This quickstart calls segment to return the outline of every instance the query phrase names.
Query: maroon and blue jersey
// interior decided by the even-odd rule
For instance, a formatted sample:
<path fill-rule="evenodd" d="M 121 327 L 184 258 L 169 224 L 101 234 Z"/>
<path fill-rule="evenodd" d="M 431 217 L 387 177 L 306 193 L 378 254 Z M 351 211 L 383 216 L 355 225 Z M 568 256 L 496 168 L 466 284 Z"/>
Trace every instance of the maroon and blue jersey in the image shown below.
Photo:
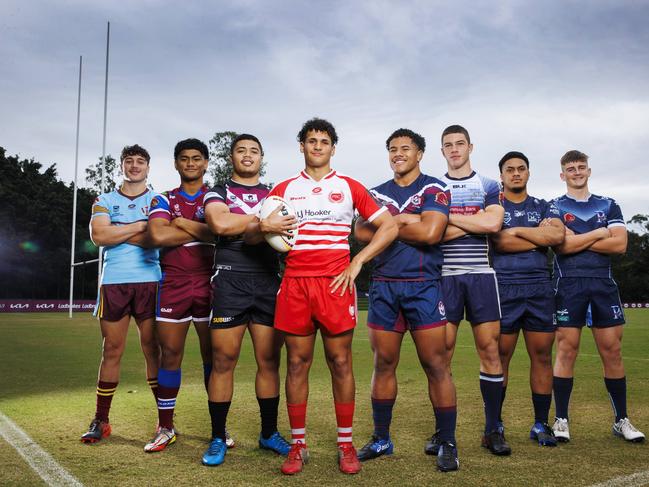
<path fill-rule="evenodd" d="M 443 256 L 439 245 L 418 245 L 396 240 L 374 259 L 375 266 L 373 273 L 373 280 L 435 280 L 440 278 Z M 451 196 L 445 184 L 436 178 L 421 174 L 409 186 L 402 187 L 390 180 L 374 188 L 369 192 L 394 216 L 400 214 L 414 214 L 419 215 L 427 211 L 436 211 L 448 216 Z"/>
<path fill-rule="evenodd" d="M 559 210 L 561 219 L 566 226 L 576 234 L 581 234 L 604 227 L 610 228 L 618 226 L 625 227 L 624 219 L 620 208 L 613 199 L 592 194 L 585 200 L 577 200 L 567 195 L 556 198 L 553 202 Z M 611 260 L 609 255 L 600 253 L 586 249 L 575 254 L 555 255 L 554 264 L 554 277 L 583 277 L 612 278 L 611 271 Z"/>
<path fill-rule="evenodd" d="M 548 266 L 547 247 L 538 247 L 531 250 L 521 252 L 503 253 L 492 250 L 492 261 L 499 283 L 508 284 L 524 284 L 551 280 Z M 503 230 L 515 227 L 537 228 L 540 222 L 547 218 L 560 218 L 559 211 L 555 205 L 544 200 L 529 196 L 523 202 L 513 203 L 505 198 L 503 202 L 504 212 Z"/>
<path fill-rule="evenodd" d="M 214 250 L 214 244 L 200 241 L 192 241 L 179 246 L 162 248 L 160 262 L 164 275 L 210 274 L 212 270 Z M 204 197 L 208 190 L 207 186 L 203 186 L 196 194 L 190 195 L 178 188 L 157 195 L 152 201 L 149 213 L 149 220 L 156 218 L 163 218 L 169 221 L 181 217 L 201 223 L 205 223 L 204 210 Z"/>
<path fill-rule="evenodd" d="M 474 170 L 469 176 L 462 178 L 454 178 L 445 173 L 441 180 L 447 185 L 451 194 L 451 201 L 450 214 L 472 215 L 484 210 L 489 206 L 501 204 L 501 193 L 499 184 L 495 181 L 478 174 Z M 441 244 L 444 257 L 442 272 L 444 276 L 451 275 L 482 273 L 494 273 L 489 262 L 489 242 L 486 235 L 469 234 Z"/>
<path fill-rule="evenodd" d="M 246 273 L 277 273 L 279 269 L 278 253 L 265 242 L 253 245 L 246 244 L 242 235 L 233 237 L 218 237 L 214 261 L 215 271 L 223 270 Z M 246 185 L 230 180 L 225 184 L 216 186 L 207 193 L 204 200 L 206 206 L 213 203 L 222 203 L 228 206 L 230 213 L 242 215 L 258 215 L 264 200 L 269 192 L 269 188 L 261 183 L 253 186 Z"/>

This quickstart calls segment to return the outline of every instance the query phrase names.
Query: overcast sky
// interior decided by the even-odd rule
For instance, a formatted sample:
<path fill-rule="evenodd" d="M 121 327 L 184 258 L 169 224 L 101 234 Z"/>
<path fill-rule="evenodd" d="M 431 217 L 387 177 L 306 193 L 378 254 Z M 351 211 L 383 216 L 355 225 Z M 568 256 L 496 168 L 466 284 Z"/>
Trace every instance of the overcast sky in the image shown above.
<path fill-rule="evenodd" d="M 152 154 L 151 183 L 161 191 L 178 185 L 172 163 L 173 147 L 180 138 L 197 137 L 206 141 L 217 131 L 251 132 L 261 138 L 269 163 L 267 179 L 276 182 L 297 172 L 304 165 L 295 137 L 303 121 L 316 115 L 333 121 L 340 136 L 334 167 L 372 186 L 391 177 L 384 141 L 395 128 L 408 127 L 424 135 L 428 144 L 422 170 L 437 177 L 447 170 L 439 150 L 441 130 L 456 122 L 469 129 L 474 143 L 473 167 L 487 176 L 498 178 L 497 162 L 507 150 L 523 150 L 531 160 L 530 193 L 547 198 L 566 192 L 558 176 L 560 155 L 571 149 L 580 149 L 591 156 L 591 192 L 616 197 L 627 219 L 636 213 L 649 213 L 649 172 L 646 153 L 649 137 L 649 2 L 645 1 L 371 1 L 284 1 L 258 0 L 169 2 L 159 1 L 79 1 L 57 2 L 4 0 L 0 5 L 0 144 L 10 153 L 56 165 L 63 180 L 71 181 L 73 172 L 79 54 L 84 58 L 81 119 L 80 172 L 101 154 L 106 24 L 111 21 L 107 152 L 116 156 L 125 144 L 140 143 Z"/>

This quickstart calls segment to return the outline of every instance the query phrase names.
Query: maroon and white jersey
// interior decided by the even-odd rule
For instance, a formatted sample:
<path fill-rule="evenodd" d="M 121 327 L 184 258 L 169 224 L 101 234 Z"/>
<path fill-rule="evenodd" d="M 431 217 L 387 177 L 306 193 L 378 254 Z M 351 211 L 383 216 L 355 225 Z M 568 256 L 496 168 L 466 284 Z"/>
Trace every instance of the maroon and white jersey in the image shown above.
<path fill-rule="evenodd" d="M 355 210 L 366 220 L 370 222 L 387 209 L 378 204 L 362 184 L 350 177 L 339 174 L 333 170 L 319 181 L 315 181 L 304 171 L 292 178 L 279 183 L 271 190 L 270 194 L 282 197 L 295 209 L 299 228 L 297 240 L 286 258 L 285 277 L 322 277 L 339 275 L 348 265 L 350 250 L 348 239 Z"/>
<path fill-rule="evenodd" d="M 180 246 L 163 248 L 161 252 L 160 261 L 164 279 L 165 275 L 207 274 L 211 274 L 213 265 L 214 244 L 200 241 L 192 241 Z M 205 224 L 203 200 L 208 190 L 208 186 L 203 186 L 196 194 L 190 195 L 178 188 L 159 194 L 152 200 L 149 215 L 149 220 L 156 218 L 163 218 L 170 221 L 178 217 L 182 217 Z"/>

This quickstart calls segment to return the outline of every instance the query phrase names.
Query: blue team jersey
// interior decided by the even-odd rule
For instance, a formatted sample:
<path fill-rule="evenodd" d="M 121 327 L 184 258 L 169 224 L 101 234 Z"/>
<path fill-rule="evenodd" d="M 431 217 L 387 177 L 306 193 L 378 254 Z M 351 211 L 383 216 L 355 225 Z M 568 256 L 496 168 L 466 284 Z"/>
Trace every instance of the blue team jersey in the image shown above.
<path fill-rule="evenodd" d="M 543 281 L 549 281 L 550 277 L 547 254 L 547 248 L 543 247 L 526 251 L 510 253 L 500 253 L 494 250 L 492 252 L 492 262 L 499 282 L 510 284 L 522 284 Z M 544 200 L 528 196 L 522 203 L 514 203 L 506 199 L 503 200 L 504 214 L 503 230 L 514 227 L 536 228 L 544 218 L 560 218 L 559 211 L 553 203 L 549 203 Z"/>
<path fill-rule="evenodd" d="M 439 279 L 443 257 L 439 245 L 415 245 L 395 240 L 390 246 L 375 258 L 375 266 L 372 279 L 379 280 L 430 280 Z M 392 179 L 374 188 L 370 192 L 380 203 L 387 207 L 393 216 L 401 213 L 418 214 L 428 211 L 436 211 L 448 216 L 450 200 L 450 193 L 444 183 L 438 179 L 421 174 L 408 187 L 400 187 Z"/>
<path fill-rule="evenodd" d="M 464 178 L 453 178 L 446 174 L 442 177 L 442 181 L 447 185 L 451 193 L 451 205 L 450 214 L 472 215 L 492 205 L 501 205 L 501 193 L 499 184 L 494 180 L 481 176 L 474 171 L 468 176 Z M 487 273 L 494 274 L 489 262 L 489 243 L 486 235 L 470 234 L 441 244 L 444 257 L 442 272 L 443 276 L 473 273 Z"/>
<path fill-rule="evenodd" d="M 567 195 L 556 198 L 553 202 L 559 210 L 564 225 L 576 234 L 582 234 L 603 227 L 611 228 L 618 226 L 625 227 L 624 219 L 620 208 L 613 199 L 592 194 L 585 200 L 577 200 Z M 611 271 L 611 260 L 609 255 L 599 253 L 589 250 L 585 250 L 574 254 L 564 255 L 555 254 L 554 265 L 554 277 L 585 277 L 612 278 Z"/>
<path fill-rule="evenodd" d="M 117 245 L 104 247 L 102 275 L 100 284 L 113 284 L 160 281 L 161 276 L 158 249 L 146 249 L 125 242 Z M 100 216 L 109 216 L 112 225 L 120 225 L 148 220 L 148 214 L 151 201 L 155 195 L 149 190 L 135 197 L 126 196 L 118 190 L 102 194 L 93 203 L 91 219 Z"/>

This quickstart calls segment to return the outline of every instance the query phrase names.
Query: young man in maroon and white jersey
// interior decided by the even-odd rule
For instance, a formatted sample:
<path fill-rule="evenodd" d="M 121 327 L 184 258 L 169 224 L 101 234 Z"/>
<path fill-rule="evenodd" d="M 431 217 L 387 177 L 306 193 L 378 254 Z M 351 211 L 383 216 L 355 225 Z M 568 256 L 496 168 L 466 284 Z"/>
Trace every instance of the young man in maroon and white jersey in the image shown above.
<path fill-rule="evenodd" d="M 159 426 L 155 436 L 143 449 L 147 452 L 162 451 L 176 440 L 173 417 L 177 397 L 181 382 L 181 365 L 186 337 L 190 322 L 193 322 L 199 337 L 206 389 L 211 371 L 211 350 L 209 324 L 211 297 L 210 279 L 212 274 L 214 247 L 214 237 L 205 222 L 203 200 L 208 189 L 203 180 L 208 164 L 209 153 L 206 145 L 198 139 L 187 139 L 177 143 L 174 150 L 175 167 L 180 176 L 181 184 L 178 188 L 159 194 L 152 202 L 149 217 L 149 231 L 154 244 L 164 248 L 161 252 L 162 279 L 159 284 L 156 317 L 157 332 L 161 347 L 161 364 L 158 374 L 158 406 Z"/>
<path fill-rule="evenodd" d="M 275 328 L 284 332 L 288 361 L 286 385 L 287 406 L 291 431 L 291 449 L 281 469 L 284 474 L 294 474 L 301 471 L 308 458 L 305 437 L 305 423 L 308 392 L 308 374 L 313 359 L 316 331 L 321 330 L 327 364 L 331 374 L 338 432 L 339 469 L 344 473 L 351 474 L 357 473 L 361 467 L 352 443 L 352 428 L 355 394 L 355 385 L 352 367 L 351 345 L 357 314 L 354 281 L 364 264 L 380 253 L 397 237 L 398 229 L 389 212 L 377 203 L 362 184 L 331 169 L 330 164 L 338 139 L 335 129 L 327 120 L 314 118 L 304 124 L 298 135 L 300 150 L 304 155 L 305 169 L 296 176 L 277 184 L 269 194 L 283 197 L 296 210 L 299 232 L 294 246 L 287 256 L 285 272 L 277 298 L 275 317 Z M 366 247 L 351 260 L 348 239 L 355 210 L 378 229 Z"/>

